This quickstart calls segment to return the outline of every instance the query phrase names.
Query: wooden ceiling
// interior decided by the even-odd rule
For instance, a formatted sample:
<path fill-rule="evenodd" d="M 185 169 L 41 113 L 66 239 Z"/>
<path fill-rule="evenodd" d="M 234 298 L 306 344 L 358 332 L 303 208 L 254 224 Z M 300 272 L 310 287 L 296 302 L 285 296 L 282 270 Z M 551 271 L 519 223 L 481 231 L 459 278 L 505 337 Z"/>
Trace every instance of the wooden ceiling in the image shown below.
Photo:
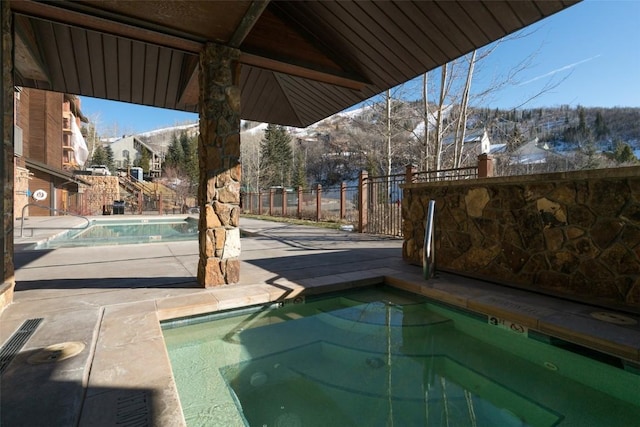
<path fill-rule="evenodd" d="M 304 127 L 564 9 L 577 2 L 573 0 L 379 1 L 304 1 L 113 0 L 65 1 L 10 0 L 15 22 L 15 79 L 16 85 L 197 113 L 199 52 L 207 41 L 240 48 L 242 105 L 242 119 Z"/>

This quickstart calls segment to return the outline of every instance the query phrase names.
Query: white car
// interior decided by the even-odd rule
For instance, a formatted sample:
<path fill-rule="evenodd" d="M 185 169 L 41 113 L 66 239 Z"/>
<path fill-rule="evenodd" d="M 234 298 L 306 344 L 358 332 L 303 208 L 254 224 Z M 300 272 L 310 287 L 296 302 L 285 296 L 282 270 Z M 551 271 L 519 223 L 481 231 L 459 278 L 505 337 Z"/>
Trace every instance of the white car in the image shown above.
<path fill-rule="evenodd" d="M 91 165 L 90 167 L 86 168 L 86 171 L 91 172 L 92 175 L 100 175 L 107 176 L 111 175 L 111 173 L 107 167 L 106 165 Z"/>

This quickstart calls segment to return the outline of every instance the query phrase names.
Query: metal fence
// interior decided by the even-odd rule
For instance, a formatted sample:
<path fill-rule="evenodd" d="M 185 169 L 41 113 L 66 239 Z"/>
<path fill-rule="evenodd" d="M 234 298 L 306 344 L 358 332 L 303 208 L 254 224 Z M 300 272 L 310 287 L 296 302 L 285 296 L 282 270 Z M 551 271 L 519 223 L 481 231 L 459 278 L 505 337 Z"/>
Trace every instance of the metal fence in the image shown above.
<path fill-rule="evenodd" d="M 418 172 L 408 166 L 406 173 L 380 176 L 368 176 L 367 172 L 362 172 L 358 183 L 329 187 L 317 186 L 311 189 L 284 189 L 279 187 L 260 192 L 248 192 L 242 194 L 242 210 L 246 213 L 279 217 L 287 217 L 319 221 L 329 221 L 353 225 L 355 230 L 365 233 L 402 237 L 402 185 L 407 181 L 411 183 L 471 179 L 478 179 L 478 166 L 461 168 Z"/>
<path fill-rule="evenodd" d="M 274 188 L 259 192 L 247 192 L 242 194 L 242 208 L 243 212 L 252 214 L 287 217 L 317 221 L 328 221 L 356 225 L 358 221 L 358 186 L 344 183 L 339 186 L 325 187 L 319 186 L 309 189 Z"/>
<path fill-rule="evenodd" d="M 473 179 L 478 178 L 478 166 L 473 166 L 471 167 L 467 167 L 451 169 L 447 169 L 432 171 L 427 171 L 415 172 L 413 175 L 413 182 L 422 182 L 445 181 L 450 180 Z"/>
<path fill-rule="evenodd" d="M 398 237 L 402 237 L 402 216 L 401 212 L 402 190 L 400 187 L 405 181 L 406 174 L 384 175 L 383 176 L 367 177 L 364 183 L 366 185 L 367 197 L 365 202 L 367 209 L 367 221 L 363 224 L 362 231 L 366 233 L 386 235 Z"/>

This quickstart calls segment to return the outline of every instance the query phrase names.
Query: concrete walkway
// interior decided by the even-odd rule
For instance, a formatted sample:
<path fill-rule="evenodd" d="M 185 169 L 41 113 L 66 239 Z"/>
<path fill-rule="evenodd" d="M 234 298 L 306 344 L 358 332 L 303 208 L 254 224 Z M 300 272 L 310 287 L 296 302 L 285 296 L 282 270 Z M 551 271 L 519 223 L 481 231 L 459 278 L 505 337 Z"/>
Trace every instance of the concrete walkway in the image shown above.
<path fill-rule="evenodd" d="M 384 282 L 456 305 L 517 322 L 530 328 L 597 349 L 624 359 L 633 367 L 640 361 L 640 328 L 637 324 L 619 325 L 594 319 L 592 314 L 603 309 L 565 301 L 443 273 L 426 283 L 421 277 L 421 269 L 401 261 L 401 240 L 306 226 L 242 219 L 241 280 L 240 284 L 208 289 L 199 288 L 195 279 L 198 256 L 197 241 L 115 246 L 102 246 L 34 251 L 25 250 L 31 244 L 85 223 L 84 219 L 72 217 L 29 218 L 20 238 L 20 221 L 16 221 L 16 289 L 14 301 L 0 316 L 0 342 L 4 345 L 28 319 L 43 319 L 32 335 L 2 373 L 0 401 L 0 426 L 92 426 L 135 425 L 180 426 L 184 421 L 159 322 L 163 320 L 291 298 L 299 294 L 310 294 Z M 636 321 L 640 319 L 629 314 L 611 313 Z M 80 349 L 78 355 L 64 353 Z"/>

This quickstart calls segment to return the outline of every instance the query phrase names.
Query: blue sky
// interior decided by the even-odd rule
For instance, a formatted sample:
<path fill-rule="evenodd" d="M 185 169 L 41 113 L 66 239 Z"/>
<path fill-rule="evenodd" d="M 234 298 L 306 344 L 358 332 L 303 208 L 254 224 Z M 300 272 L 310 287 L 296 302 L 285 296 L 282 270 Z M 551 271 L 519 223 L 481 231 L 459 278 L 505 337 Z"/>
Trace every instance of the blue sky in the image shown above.
<path fill-rule="evenodd" d="M 475 74 L 473 88 L 479 90 L 496 76 L 507 72 L 532 53 L 537 52 L 530 67 L 518 77 L 517 82 L 483 100 L 484 105 L 493 108 L 515 108 L 525 100 L 540 92 L 543 85 L 559 83 L 555 89 L 545 92 L 522 107 L 527 108 L 562 105 L 596 107 L 612 107 L 617 106 L 640 107 L 640 0 L 586 0 L 525 29 L 528 36 L 502 43 L 479 67 Z M 99 134 L 109 136 L 138 133 L 198 120 L 195 114 L 82 97 L 82 112 L 96 123 Z"/>

